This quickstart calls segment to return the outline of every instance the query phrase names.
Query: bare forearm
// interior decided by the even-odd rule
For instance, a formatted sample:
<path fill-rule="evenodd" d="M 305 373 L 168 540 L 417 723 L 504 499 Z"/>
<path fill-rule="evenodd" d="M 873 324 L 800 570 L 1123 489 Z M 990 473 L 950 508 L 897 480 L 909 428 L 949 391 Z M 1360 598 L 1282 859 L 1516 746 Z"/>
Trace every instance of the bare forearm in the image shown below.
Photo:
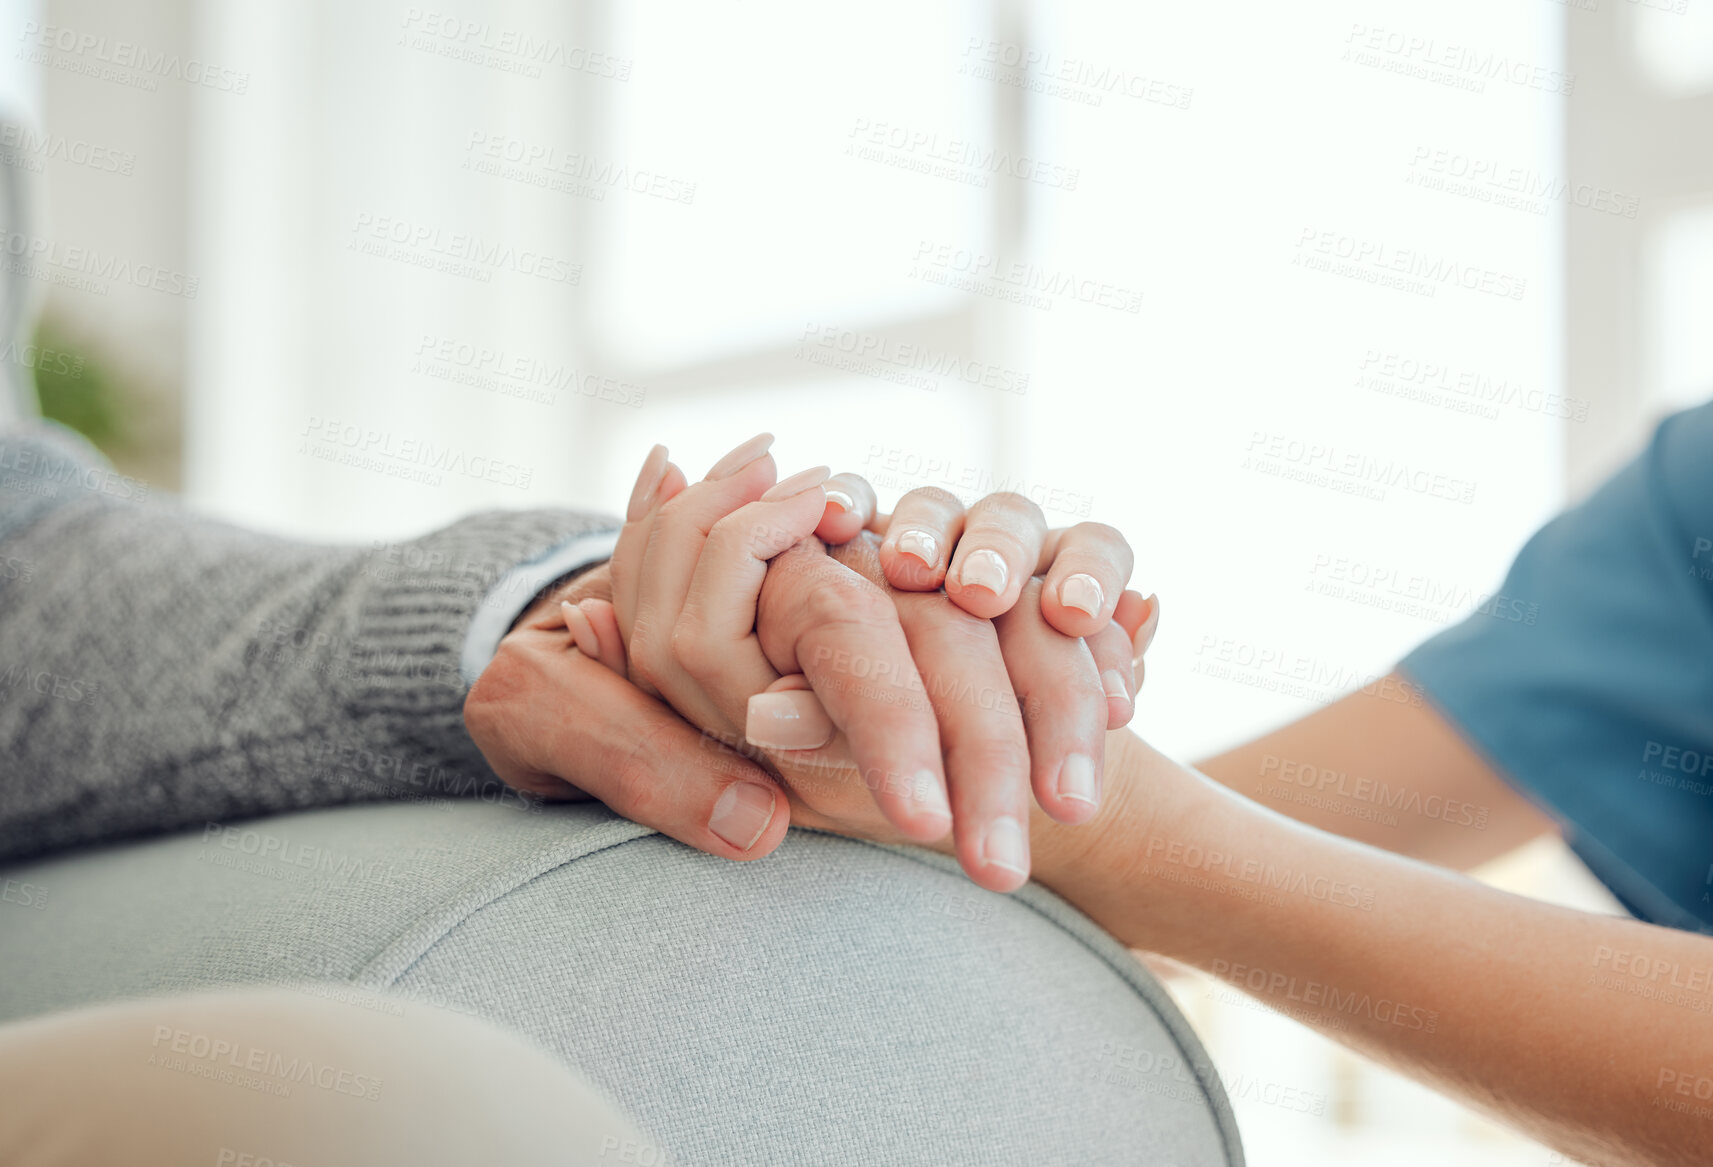
<path fill-rule="evenodd" d="M 1572 912 L 1509 895 L 1437 869 L 1303 827 L 1213 786 L 1131 738 L 1127 744 L 1108 748 L 1133 794 L 1101 821 L 1101 843 L 1047 878 L 1126 943 L 1194 964 L 1331 1036 L 1590 1162 L 1698 1163 L 1713 1128 L 1713 1071 L 1713 940 L 1625 920 Z"/>
<path fill-rule="evenodd" d="M 1395 672 L 1319 711 L 1198 764 L 1197 769 L 1223 785 L 1302 823 L 1395 852 L 1460 870 L 1477 866 L 1554 827 L 1551 821 L 1510 788 L 1440 715 L 1406 676 Z"/>

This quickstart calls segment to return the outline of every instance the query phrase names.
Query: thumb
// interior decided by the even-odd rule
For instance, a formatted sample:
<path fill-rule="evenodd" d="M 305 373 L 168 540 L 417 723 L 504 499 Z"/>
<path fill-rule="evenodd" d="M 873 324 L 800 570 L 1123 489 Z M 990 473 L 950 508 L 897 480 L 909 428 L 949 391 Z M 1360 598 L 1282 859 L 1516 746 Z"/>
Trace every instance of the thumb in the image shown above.
<path fill-rule="evenodd" d="M 775 849 L 789 828 L 790 809 L 779 783 L 742 751 L 694 728 L 671 709 L 582 653 L 565 651 L 563 634 L 544 633 L 541 639 L 519 643 L 503 662 L 498 656 L 472 690 L 465 714 L 473 736 L 502 779 L 528 789 L 546 778 L 571 783 L 622 816 L 707 853 L 736 861 L 760 858 Z M 506 670 L 484 688 L 496 666 Z"/>

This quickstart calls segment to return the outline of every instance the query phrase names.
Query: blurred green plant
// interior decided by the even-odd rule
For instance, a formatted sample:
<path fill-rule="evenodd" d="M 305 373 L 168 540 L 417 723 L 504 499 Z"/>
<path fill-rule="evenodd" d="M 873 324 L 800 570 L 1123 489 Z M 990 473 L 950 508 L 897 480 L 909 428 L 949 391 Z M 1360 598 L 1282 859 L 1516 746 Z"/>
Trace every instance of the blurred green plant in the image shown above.
<path fill-rule="evenodd" d="M 80 432 L 103 449 L 122 444 L 127 435 L 126 414 L 112 374 L 50 320 L 44 317 L 29 345 L 14 358 L 31 368 L 42 414 Z"/>

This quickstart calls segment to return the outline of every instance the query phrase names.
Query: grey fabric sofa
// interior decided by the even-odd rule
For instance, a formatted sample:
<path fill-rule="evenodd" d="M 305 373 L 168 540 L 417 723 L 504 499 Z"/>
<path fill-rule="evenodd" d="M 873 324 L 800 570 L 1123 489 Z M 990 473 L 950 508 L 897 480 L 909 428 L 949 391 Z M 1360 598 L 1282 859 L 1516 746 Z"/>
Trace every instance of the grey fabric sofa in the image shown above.
<path fill-rule="evenodd" d="M 588 805 L 528 810 L 470 800 L 354 806 L 225 824 L 144 841 L 62 854 L 0 869 L 0 1022 L 119 997 L 258 983 L 294 983 L 360 1008 L 461 1010 L 525 1034 L 593 1079 L 683 1164 L 1239 1164 L 1244 1160 L 1228 1103 L 1198 1041 L 1159 985 L 1115 941 L 1037 885 L 1007 897 L 979 891 L 941 857 L 797 830 L 771 858 L 743 866 L 708 857 Z"/>

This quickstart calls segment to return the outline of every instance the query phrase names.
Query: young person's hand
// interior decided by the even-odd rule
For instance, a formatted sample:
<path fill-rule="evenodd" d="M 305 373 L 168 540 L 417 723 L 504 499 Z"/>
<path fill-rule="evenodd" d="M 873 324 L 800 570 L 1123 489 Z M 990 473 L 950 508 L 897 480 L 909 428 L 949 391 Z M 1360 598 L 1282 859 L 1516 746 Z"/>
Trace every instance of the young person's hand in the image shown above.
<path fill-rule="evenodd" d="M 830 506 L 816 533 L 827 544 L 843 544 L 865 529 L 881 536 L 880 559 L 888 584 L 905 592 L 944 590 L 958 606 L 975 615 L 991 618 L 1012 610 L 1032 576 L 1045 577 L 1039 592 L 1039 608 L 1050 625 L 1068 636 L 1089 636 L 1115 618 L 1135 639 L 1135 657 L 1140 661 L 1159 611 L 1157 598 L 1126 590 L 1135 558 L 1119 531 L 1103 523 L 1088 522 L 1049 530 L 1039 506 L 1023 495 L 1007 492 L 987 495 L 967 510 L 952 493 L 932 486 L 908 492 L 890 514 L 879 512 L 874 490 L 862 476 L 844 472 L 825 483 Z"/>

